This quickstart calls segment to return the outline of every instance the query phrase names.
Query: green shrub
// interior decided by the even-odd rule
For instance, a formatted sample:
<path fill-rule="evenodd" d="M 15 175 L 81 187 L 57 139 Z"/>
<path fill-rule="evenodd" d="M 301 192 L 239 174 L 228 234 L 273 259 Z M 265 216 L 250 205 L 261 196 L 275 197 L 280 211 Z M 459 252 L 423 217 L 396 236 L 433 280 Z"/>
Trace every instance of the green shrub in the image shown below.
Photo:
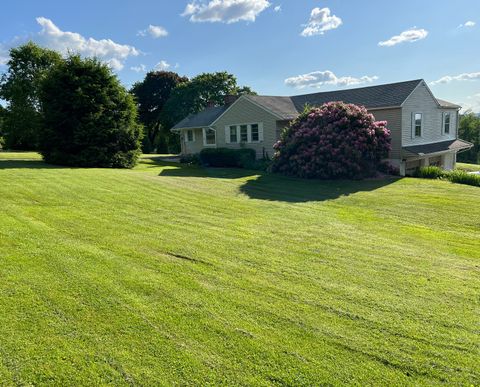
<path fill-rule="evenodd" d="M 184 164 L 193 165 L 199 165 L 200 163 L 200 158 L 198 154 L 190 154 L 186 155 L 181 155 L 180 158 L 180 163 Z"/>
<path fill-rule="evenodd" d="M 423 167 L 419 168 L 415 171 L 414 176 L 419 178 L 434 179 L 438 179 L 444 177 L 444 176 L 447 172 L 444 170 L 438 167 L 434 166 L 426 166 L 428 167 Z"/>
<path fill-rule="evenodd" d="M 136 122 L 137 110 L 133 98 L 124 88 L 108 66 L 95 59 L 82 59 L 78 56 L 71 56 L 50 70 L 42 83 L 40 98 L 44 119 L 44 127 L 40 134 L 40 150 L 45 161 L 49 163 L 81 167 L 101 167 L 130 168 L 135 165 L 140 154 L 140 143 L 142 136 L 142 127 Z"/>
<path fill-rule="evenodd" d="M 445 174 L 446 179 L 454 183 L 462 184 L 480 187 L 480 175 L 476 174 L 467 173 L 467 172 L 460 170 L 455 170 L 449 172 Z"/>
<path fill-rule="evenodd" d="M 199 156 L 201 164 L 213 167 L 230 167 L 247 168 L 255 162 L 256 155 L 255 150 L 247 148 L 238 149 L 222 148 L 206 148 L 201 151 Z"/>

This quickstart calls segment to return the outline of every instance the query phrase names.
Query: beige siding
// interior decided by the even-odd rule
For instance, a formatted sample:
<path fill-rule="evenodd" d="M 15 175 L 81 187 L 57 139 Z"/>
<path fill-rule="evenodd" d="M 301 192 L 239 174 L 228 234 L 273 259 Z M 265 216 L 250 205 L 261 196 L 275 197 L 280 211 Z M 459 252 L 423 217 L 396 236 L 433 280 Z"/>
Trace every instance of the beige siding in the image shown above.
<path fill-rule="evenodd" d="M 402 113 L 400 108 L 395 109 L 388 109 L 374 110 L 368 111 L 374 115 L 377 121 L 387 121 L 388 123 L 387 127 L 391 132 L 392 145 L 392 149 L 389 156 L 390 159 L 401 159 L 402 137 Z"/>
<path fill-rule="evenodd" d="M 439 107 L 429 91 L 426 84 L 420 85 L 404 103 L 402 111 L 402 145 L 404 146 L 424 144 L 428 143 L 445 141 L 456 138 L 457 116 L 455 109 L 443 109 Z M 412 138 L 412 115 L 415 113 L 423 113 L 423 118 L 422 137 Z M 442 134 L 443 116 L 444 111 L 452 113 L 451 116 L 450 135 L 446 135 Z"/>
<path fill-rule="evenodd" d="M 186 142 L 186 131 L 188 130 L 182 130 L 181 136 L 182 148 L 184 154 L 194 154 L 198 153 L 204 148 L 203 143 L 203 133 L 201 128 L 196 128 L 198 129 L 192 129 L 194 130 L 195 140 L 194 142 Z"/>
<path fill-rule="evenodd" d="M 276 135 L 277 129 L 277 117 L 260 107 L 244 98 L 242 98 L 235 103 L 213 126 L 217 133 L 217 147 L 239 148 L 242 147 L 255 149 L 258 158 L 263 156 L 264 150 L 271 158 L 273 154 L 273 146 L 277 139 Z M 263 124 L 263 141 L 258 143 L 247 143 L 243 144 L 235 143 L 226 143 L 225 136 L 225 127 L 231 125 L 250 124 L 259 123 Z"/>

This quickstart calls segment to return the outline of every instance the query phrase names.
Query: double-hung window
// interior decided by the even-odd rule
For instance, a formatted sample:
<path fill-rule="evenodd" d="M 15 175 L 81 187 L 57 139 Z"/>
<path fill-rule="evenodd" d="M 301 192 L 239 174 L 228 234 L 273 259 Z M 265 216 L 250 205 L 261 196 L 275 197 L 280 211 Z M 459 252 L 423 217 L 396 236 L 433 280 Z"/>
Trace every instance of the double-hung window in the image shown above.
<path fill-rule="evenodd" d="M 240 141 L 245 143 L 248 142 L 248 125 L 240 125 Z"/>
<path fill-rule="evenodd" d="M 451 113 L 444 113 L 443 126 L 443 134 L 447 135 L 450 134 L 451 118 Z"/>
<path fill-rule="evenodd" d="M 205 146 L 209 146 L 216 145 L 216 131 L 210 128 L 204 128 L 203 130 L 204 144 Z"/>
<path fill-rule="evenodd" d="M 258 143 L 263 141 L 263 125 L 260 123 L 256 123 L 252 124 L 244 124 L 225 126 L 225 139 L 226 143 Z"/>
<path fill-rule="evenodd" d="M 259 142 L 259 125 L 257 124 L 252 124 L 251 127 L 251 142 Z"/>
<path fill-rule="evenodd" d="M 420 137 L 422 136 L 423 122 L 423 114 L 421 113 L 414 113 L 413 126 L 413 137 Z"/>
<path fill-rule="evenodd" d="M 237 130 L 237 126 L 233 125 L 234 126 L 230 126 L 229 135 L 229 142 L 232 143 L 237 143 L 238 141 Z"/>
<path fill-rule="evenodd" d="M 189 142 L 193 142 L 195 141 L 194 132 L 192 129 L 190 129 L 186 131 L 186 141 Z"/>

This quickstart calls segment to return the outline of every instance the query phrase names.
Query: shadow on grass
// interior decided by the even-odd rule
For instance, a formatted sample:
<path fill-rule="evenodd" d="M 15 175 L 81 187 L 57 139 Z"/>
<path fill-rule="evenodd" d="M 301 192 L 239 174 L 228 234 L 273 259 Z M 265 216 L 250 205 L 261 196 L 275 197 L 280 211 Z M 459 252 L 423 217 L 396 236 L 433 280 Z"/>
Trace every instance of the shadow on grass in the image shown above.
<path fill-rule="evenodd" d="M 164 176 L 189 177 L 217 178 L 222 179 L 243 179 L 248 178 L 240 187 L 240 191 L 252 199 L 257 199 L 270 201 L 299 202 L 322 201 L 336 199 L 343 196 L 347 196 L 359 192 L 364 192 L 373 191 L 393 183 L 399 179 L 395 178 L 372 179 L 362 180 L 310 180 L 288 177 L 256 171 L 242 169 L 226 168 L 203 168 L 191 166 L 178 165 L 177 169 L 165 169 L 159 175 Z"/>
<path fill-rule="evenodd" d="M 18 159 L 8 160 L 0 160 L 0 170 L 5 169 L 64 169 L 69 167 L 56 165 L 48 164 L 41 160 L 22 160 Z"/>

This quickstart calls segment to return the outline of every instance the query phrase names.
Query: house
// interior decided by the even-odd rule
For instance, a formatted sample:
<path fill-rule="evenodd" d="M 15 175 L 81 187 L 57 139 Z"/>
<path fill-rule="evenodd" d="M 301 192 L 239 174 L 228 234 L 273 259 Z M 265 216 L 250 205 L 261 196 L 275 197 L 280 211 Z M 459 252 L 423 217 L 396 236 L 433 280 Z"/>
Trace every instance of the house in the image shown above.
<path fill-rule="evenodd" d="M 210 107 L 200 113 L 188 116 L 171 129 L 180 133 L 182 154 L 195 154 L 208 147 L 224 147 L 233 148 L 248 147 L 256 150 L 257 157 L 272 156 L 273 146 L 278 139 L 283 128 L 303 111 L 305 105 L 318 106 L 326 102 L 339 101 L 365 106 L 378 120 L 387 121 L 392 137 L 392 149 L 386 161 L 399 168 L 402 175 L 410 173 L 420 166 L 436 165 L 448 170 L 455 168 L 457 152 L 471 148 L 472 144 L 458 138 L 459 105 L 435 98 L 424 80 L 419 79 L 410 81 L 360 88 L 300 95 L 290 97 L 278 96 L 243 95 L 236 99 L 229 95 L 224 106 Z"/>

